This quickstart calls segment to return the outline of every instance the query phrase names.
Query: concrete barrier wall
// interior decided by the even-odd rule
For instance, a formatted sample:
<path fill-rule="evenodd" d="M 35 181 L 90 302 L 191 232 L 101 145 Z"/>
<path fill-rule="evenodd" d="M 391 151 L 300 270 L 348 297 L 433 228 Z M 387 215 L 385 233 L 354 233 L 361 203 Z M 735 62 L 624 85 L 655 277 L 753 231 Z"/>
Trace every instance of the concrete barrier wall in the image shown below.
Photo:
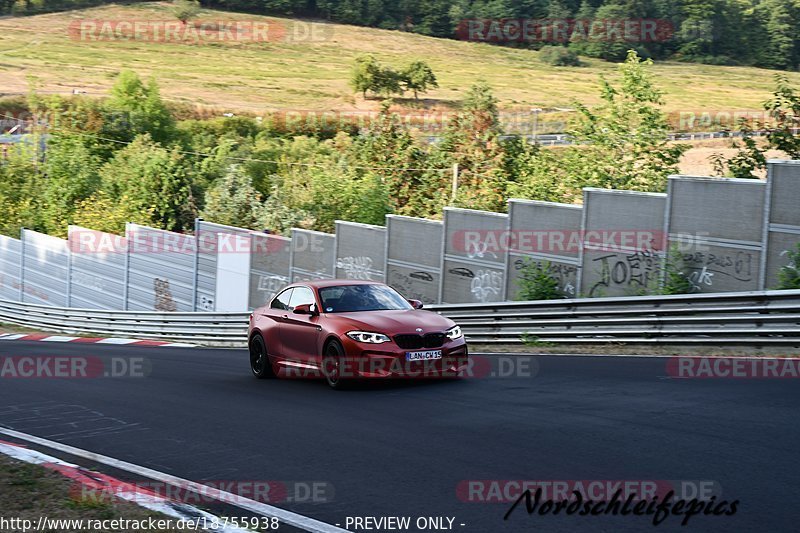
<path fill-rule="evenodd" d="M 22 246 L 20 240 L 5 236 L 0 235 L 0 299 L 14 300 L 19 302 L 21 293 L 21 252 Z"/>
<path fill-rule="evenodd" d="M 68 239 L 70 251 L 70 305 L 74 307 L 96 309 L 119 310 L 124 308 L 126 286 L 128 282 L 127 275 L 128 247 L 126 237 L 97 231 L 72 225 L 68 229 Z"/>
<path fill-rule="evenodd" d="M 515 199 L 509 200 L 509 215 L 456 208 L 445 208 L 442 222 L 388 214 L 385 227 L 336 221 L 336 235 L 294 228 L 290 238 L 197 220 L 194 235 L 183 235 L 128 223 L 124 237 L 70 225 L 68 241 L 22 229 L 19 240 L 0 235 L 0 298 L 60 306 L 151 311 L 240 311 L 264 305 L 288 282 L 332 278 L 386 281 L 406 296 L 430 304 L 504 301 L 519 298 L 519 279 L 527 264 L 547 264 L 565 296 L 630 296 L 660 292 L 668 269 L 678 269 L 688 277 L 693 292 L 745 291 L 776 288 L 780 269 L 789 263 L 788 253 L 800 240 L 800 161 L 770 161 L 767 181 L 683 176 L 670 176 L 667 194 L 585 189 L 583 206 Z"/>
<path fill-rule="evenodd" d="M 68 244 L 66 240 L 29 230 L 23 229 L 21 233 L 22 249 L 22 270 L 23 302 L 61 306 L 70 306 L 69 297 L 69 253 Z"/>
<path fill-rule="evenodd" d="M 253 309 L 267 304 L 290 281 L 291 239 L 283 236 L 258 233 L 254 232 L 251 236 L 252 249 L 250 277 L 249 300 L 249 308 Z"/>
<path fill-rule="evenodd" d="M 126 230 L 128 246 L 128 280 L 126 310 L 149 311 L 192 311 L 195 289 L 195 273 L 196 241 L 194 235 L 185 235 L 134 224 L 128 224 Z"/>
<path fill-rule="evenodd" d="M 439 304 L 439 292 L 441 281 L 443 234 L 443 223 L 439 221 L 395 215 L 386 215 L 387 237 L 386 282 L 406 297 L 419 300 L 426 304 Z"/>
<path fill-rule="evenodd" d="M 291 253 L 291 282 L 325 279 L 333 279 L 335 275 L 335 254 L 336 250 L 335 235 L 315 231 L 293 228 L 292 232 Z"/>
<path fill-rule="evenodd" d="M 580 232 L 582 213 L 581 206 L 548 202 L 512 199 L 509 203 L 510 232 L 509 236 L 506 293 L 506 300 L 519 300 L 519 281 L 527 265 L 533 264 L 542 267 L 546 265 L 550 274 L 558 280 L 560 290 L 566 298 L 577 297 L 577 277 L 579 266 Z"/>
<path fill-rule="evenodd" d="M 762 288 L 777 288 L 779 279 L 778 274 L 781 268 L 789 264 L 788 250 L 794 251 L 800 239 L 800 161 L 776 161 L 769 161 L 767 185 L 763 246 L 766 251 L 762 256 Z"/>
<path fill-rule="evenodd" d="M 336 269 L 335 274 L 337 278 L 385 282 L 386 245 L 386 227 L 355 223 L 343 221 L 335 221 L 336 231 Z"/>
<path fill-rule="evenodd" d="M 502 241 L 508 229 L 508 215 L 496 213 L 456 208 L 444 208 L 444 246 L 443 269 L 440 297 L 441 303 L 495 302 L 504 300 L 506 256 Z"/>
<path fill-rule="evenodd" d="M 668 185 L 669 203 L 666 230 L 669 235 L 672 263 L 687 274 L 692 283 L 694 292 L 721 292 L 758 290 L 760 286 L 766 183 L 758 180 L 678 176 L 671 176 Z"/>
<path fill-rule="evenodd" d="M 579 259 L 581 266 L 579 277 L 580 295 L 588 297 L 643 295 L 656 292 L 659 287 L 666 243 L 663 230 L 666 202 L 666 194 L 587 188 L 584 192 L 584 203 L 581 233 L 583 245 L 580 250 Z"/>

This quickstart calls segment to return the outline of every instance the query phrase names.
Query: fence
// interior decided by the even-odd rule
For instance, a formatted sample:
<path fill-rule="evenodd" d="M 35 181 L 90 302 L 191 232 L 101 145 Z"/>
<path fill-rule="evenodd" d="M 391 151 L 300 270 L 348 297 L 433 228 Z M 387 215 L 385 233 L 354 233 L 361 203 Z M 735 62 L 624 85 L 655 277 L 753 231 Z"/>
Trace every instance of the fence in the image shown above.
<path fill-rule="evenodd" d="M 54 306 L 154 312 L 238 312 L 264 305 L 288 281 L 343 278 L 385 281 L 408 296 L 430 304 L 481 303 L 502 302 L 520 297 L 520 280 L 530 264 L 546 267 L 566 297 L 604 297 L 658 294 L 666 279 L 666 264 L 684 274 L 694 293 L 755 291 L 776 288 L 779 270 L 789 264 L 790 254 L 800 239 L 800 161 L 770 161 L 767 181 L 683 176 L 670 176 L 667 194 L 585 189 L 583 206 L 511 199 L 507 214 L 445 208 L 442 222 L 388 214 L 385 227 L 337 221 L 335 235 L 296 228 L 286 237 L 198 220 L 193 235 L 183 235 L 129 223 L 121 237 L 71 225 L 66 240 L 23 229 L 19 239 L 0 236 L 0 298 Z"/>
<path fill-rule="evenodd" d="M 491 344 L 519 344 L 527 340 L 550 343 L 591 344 L 613 343 L 650 344 L 732 345 L 754 347 L 779 346 L 800 348 L 800 290 L 772 291 L 645 297 L 577 299 L 553 301 L 489 303 L 434 306 L 429 308 L 453 319 L 462 327 L 469 342 Z M 0 300 L 0 321 L 58 332 L 127 335 L 134 331 L 137 337 L 176 340 L 211 345 L 246 346 L 247 313 L 164 313 L 91 310 L 49 306 Z"/>

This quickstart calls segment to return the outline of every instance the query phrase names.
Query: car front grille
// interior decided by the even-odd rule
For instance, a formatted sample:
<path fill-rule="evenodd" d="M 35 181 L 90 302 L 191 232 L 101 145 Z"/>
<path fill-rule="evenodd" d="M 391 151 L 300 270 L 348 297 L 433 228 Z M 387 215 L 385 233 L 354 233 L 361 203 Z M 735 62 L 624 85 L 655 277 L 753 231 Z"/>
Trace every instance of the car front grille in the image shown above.
<path fill-rule="evenodd" d="M 445 333 L 429 333 L 424 335 L 414 334 L 401 334 L 394 337 L 395 341 L 400 348 L 406 349 L 439 348 L 444 344 L 446 337 Z"/>

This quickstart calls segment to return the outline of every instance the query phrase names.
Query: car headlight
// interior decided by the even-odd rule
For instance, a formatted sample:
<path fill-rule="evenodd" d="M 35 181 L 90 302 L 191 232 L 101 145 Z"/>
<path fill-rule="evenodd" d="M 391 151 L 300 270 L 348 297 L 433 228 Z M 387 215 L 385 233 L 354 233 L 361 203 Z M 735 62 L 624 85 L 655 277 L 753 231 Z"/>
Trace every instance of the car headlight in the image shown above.
<path fill-rule="evenodd" d="M 454 326 L 445 332 L 445 334 L 450 340 L 454 340 L 462 337 L 463 335 L 462 331 L 460 327 L 461 326 Z"/>
<path fill-rule="evenodd" d="M 352 331 L 345 334 L 350 338 L 358 342 L 374 344 L 378 344 L 388 342 L 390 342 L 390 338 L 383 334 L 370 332 L 358 331 Z"/>

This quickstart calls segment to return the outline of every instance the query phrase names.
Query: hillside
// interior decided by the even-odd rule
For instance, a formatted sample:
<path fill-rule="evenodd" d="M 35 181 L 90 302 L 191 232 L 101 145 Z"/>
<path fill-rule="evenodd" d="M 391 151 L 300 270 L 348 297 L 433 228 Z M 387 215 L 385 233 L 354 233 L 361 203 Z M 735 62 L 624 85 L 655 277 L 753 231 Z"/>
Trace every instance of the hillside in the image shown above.
<path fill-rule="evenodd" d="M 120 69 L 129 68 L 144 76 L 156 76 L 166 99 L 230 110 L 258 112 L 280 109 L 344 110 L 377 108 L 379 102 L 355 96 L 346 83 L 354 57 L 367 52 L 375 54 L 380 61 L 399 66 L 415 58 L 428 60 L 439 78 L 440 88 L 427 94 L 423 106 L 447 108 L 455 104 L 474 80 L 482 77 L 491 83 L 503 109 L 527 110 L 531 107 L 568 107 L 574 99 L 591 105 L 597 101 L 597 78 L 601 73 L 614 78 L 616 65 L 597 60 L 586 60 L 586 67 L 552 67 L 538 61 L 538 52 L 433 38 L 401 32 L 316 22 L 317 38 L 312 41 L 286 42 L 286 35 L 308 30 L 308 22 L 203 10 L 197 21 L 241 21 L 271 24 L 280 37 L 258 42 L 251 40 L 203 43 L 106 40 L 84 41 L 69 32 L 82 20 L 145 21 L 174 21 L 166 3 L 123 6 L 113 6 L 36 16 L 0 19 L 0 95 L 26 94 L 30 79 L 35 78 L 38 92 L 68 94 L 79 91 L 92 95 L 105 95 Z M 772 71 L 741 67 L 726 67 L 676 63 L 658 63 L 654 70 L 659 84 L 666 92 L 666 110 L 675 113 L 700 110 L 725 111 L 758 109 L 772 89 Z M 789 78 L 800 85 L 800 73 L 790 73 Z"/>

